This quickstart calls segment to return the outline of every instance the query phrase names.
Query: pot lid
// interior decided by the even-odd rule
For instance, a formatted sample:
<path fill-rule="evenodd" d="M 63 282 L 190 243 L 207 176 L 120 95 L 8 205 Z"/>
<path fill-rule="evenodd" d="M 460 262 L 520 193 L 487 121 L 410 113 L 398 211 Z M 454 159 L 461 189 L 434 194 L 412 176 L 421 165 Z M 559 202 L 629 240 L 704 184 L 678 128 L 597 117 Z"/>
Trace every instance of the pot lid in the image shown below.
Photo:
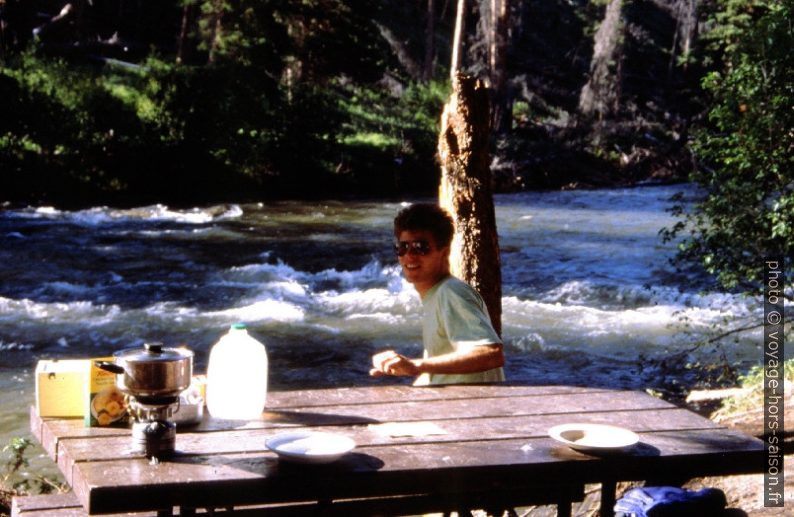
<path fill-rule="evenodd" d="M 133 348 L 120 351 L 115 353 L 114 357 L 121 359 L 129 363 L 164 362 L 179 361 L 193 356 L 193 352 L 185 348 L 165 348 L 161 342 L 146 342 L 142 348 Z"/>

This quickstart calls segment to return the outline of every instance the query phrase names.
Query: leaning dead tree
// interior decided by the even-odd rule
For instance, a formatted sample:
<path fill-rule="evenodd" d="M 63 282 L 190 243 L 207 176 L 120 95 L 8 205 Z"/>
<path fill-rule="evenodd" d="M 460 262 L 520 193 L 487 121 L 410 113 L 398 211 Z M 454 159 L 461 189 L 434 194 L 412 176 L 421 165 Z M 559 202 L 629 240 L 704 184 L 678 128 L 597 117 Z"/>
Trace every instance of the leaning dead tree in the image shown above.
<path fill-rule="evenodd" d="M 580 112 L 587 117 L 591 117 L 602 120 L 616 113 L 619 107 L 620 91 L 621 62 L 623 25 L 621 13 L 623 0 L 611 0 L 606 9 L 604 18 L 594 37 L 594 48 L 591 63 L 589 80 L 581 90 L 579 102 Z"/>
<path fill-rule="evenodd" d="M 452 244 L 450 259 L 451 272 L 477 289 L 484 299 L 495 330 L 501 335 L 501 274 L 499 249 L 492 192 L 490 162 L 488 148 L 490 127 L 489 96 L 487 88 L 479 80 L 457 73 L 453 81 L 453 91 L 442 115 L 438 149 L 442 172 L 439 196 L 440 205 L 448 211 L 455 221 L 455 234 Z"/>
<path fill-rule="evenodd" d="M 512 123 L 507 87 L 507 56 L 509 44 L 509 17 L 510 7 L 509 0 L 489 0 L 487 41 L 488 45 L 488 63 L 490 86 L 492 92 L 493 103 L 491 107 L 491 115 L 492 129 L 500 134 L 508 131 Z"/>
<path fill-rule="evenodd" d="M 698 31 L 698 0 L 674 0 L 670 7 L 676 22 L 676 27 L 673 44 L 670 53 L 670 59 L 668 67 L 668 75 L 671 75 L 676 64 L 677 59 L 683 58 L 682 68 L 686 70 L 688 63 Z"/>

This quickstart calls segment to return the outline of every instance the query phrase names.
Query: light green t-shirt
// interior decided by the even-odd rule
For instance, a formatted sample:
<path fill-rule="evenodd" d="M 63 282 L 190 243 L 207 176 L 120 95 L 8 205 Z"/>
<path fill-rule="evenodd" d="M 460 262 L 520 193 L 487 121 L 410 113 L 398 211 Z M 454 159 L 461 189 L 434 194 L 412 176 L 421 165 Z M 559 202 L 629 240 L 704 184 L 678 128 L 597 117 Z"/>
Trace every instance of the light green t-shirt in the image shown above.
<path fill-rule="evenodd" d="M 466 283 L 454 277 L 450 276 L 439 282 L 428 291 L 422 300 L 423 308 L 423 334 L 424 358 L 432 357 L 489 344 L 502 344 L 501 340 L 493 328 L 484 302 L 479 293 Z M 485 371 L 468 374 L 421 374 L 413 385 L 499 382 L 505 380 L 503 369 L 501 367 Z"/>

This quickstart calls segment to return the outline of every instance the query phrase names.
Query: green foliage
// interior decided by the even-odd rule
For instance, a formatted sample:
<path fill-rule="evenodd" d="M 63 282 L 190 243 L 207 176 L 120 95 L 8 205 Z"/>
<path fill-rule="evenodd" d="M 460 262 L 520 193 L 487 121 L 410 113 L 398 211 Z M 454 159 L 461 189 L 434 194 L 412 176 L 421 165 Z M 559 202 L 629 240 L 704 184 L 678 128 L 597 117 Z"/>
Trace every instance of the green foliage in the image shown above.
<path fill-rule="evenodd" d="M 339 171 L 352 175 L 351 182 L 366 190 L 374 190 L 379 182 L 388 189 L 384 193 L 407 190 L 430 192 L 438 183 L 438 170 L 433 159 L 439 128 L 441 111 L 448 95 L 448 83 L 432 81 L 428 83 L 414 83 L 398 93 L 388 91 L 378 85 L 366 87 L 350 83 L 338 84 L 337 91 L 340 109 L 345 114 L 344 121 L 336 137 L 341 155 Z"/>
<path fill-rule="evenodd" d="M 355 194 L 380 195 L 402 193 L 435 179 L 433 157 L 444 84 L 417 85 L 383 81 L 394 58 L 375 21 L 385 19 L 396 6 L 382 2 L 359 3 L 348 0 L 242 0 L 181 0 L 163 5 L 157 30 L 180 26 L 184 29 L 169 38 L 179 44 L 173 48 L 154 37 L 150 51 L 137 51 L 138 64 L 123 63 L 89 54 L 98 50 L 86 27 L 70 36 L 92 50 L 51 53 L 45 45 L 19 53 L 3 53 L 0 74 L 0 162 L 0 189 L 5 199 L 65 204 L 173 202 L 186 203 L 267 197 Z M 142 41 L 141 24 L 121 27 Z"/>
<path fill-rule="evenodd" d="M 764 368 L 761 364 L 751 368 L 746 374 L 739 376 L 739 383 L 740 387 L 746 390 L 744 394 L 726 399 L 724 400 L 721 408 L 715 413 L 715 417 L 723 418 L 750 410 L 757 409 L 763 407 L 764 399 Z M 794 358 L 784 361 L 783 366 L 782 379 L 784 379 L 786 384 L 790 383 L 794 383 Z"/>
<path fill-rule="evenodd" d="M 438 120 L 445 95 L 444 84 L 409 85 L 402 94 L 393 98 L 380 84 L 364 85 L 344 80 L 281 82 L 257 66 L 219 59 L 212 65 L 196 66 L 177 65 L 152 57 L 136 69 L 79 65 L 29 52 L 11 61 L 0 72 L 0 93 L 6 101 L 0 123 L 0 159 L 5 164 L 0 175 L 0 188 L 9 199 L 27 199 L 36 192 L 36 201 L 68 199 L 75 203 L 185 202 L 256 195 L 305 196 L 314 193 L 390 193 L 423 185 L 435 177 L 433 159 Z"/>
<path fill-rule="evenodd" d="M 254 66 L 269 70 L 279 70 L 281 65 L 281 58 L 279 50 L 287 44 L 286 28 L 274 17 L 275 11 L 283 2 L 269 0 L 238 0 L 234 2 L 222 0 L 186 0 L 187 4 L 197 5 L 201 14 L 198 24 L 198 30 L 200 37 L 198 46 L 200 50 L 206 51 L 213 62 L 232 62 L 247 66 Z"/>
<path fill-rule="evenodd" d="M 401 94 L 392 94 L 380 88 L 365 88 L 354 85 L 343 86 L 340 93 L 340 106 L 349 116 L 347 122 L 344 126 L 347 132 L 378 133 L 383 134 L 383 140 L 400 143 L 406 133 L 423 133 L 434 141 L 439 129 L 441 110 L 449 94 L 448 83 L 431 82 L 425 84 L 419 83 L 411 84 Z M 343 139 L 348 135 L 342 134 Z"/>
<path fill-rule="evenodd" d="M 707 48 L 707 54 L 704 58 L 707 65 L 719 63 L 737 53 L 741 53 L 740 47 L 746 36 L 757 19 L 759 13 L 764 12 L 770 0 L 713 0 L 704 2 L 706 11 L 711 10 L 711 15 L 708 20 L 709 30 L 702 36 Z"/>
<path fill-rule="evenodd" d="M 4 479 L 11 473 L 13 473 L 29 465 L 28 461 L 24 454 L 27 449 L 32 443 L 28 439 L 17 437 L 13 437 L 6 446 L 3 447 L 2 452 L 9 455 L 9 456 L 4 465 L 6 472 L 4 475 Z"/>
<path fill-rule="evenodd" d="M 0 71 L 0 88 L 5 105 L 4 110 L 8 115 L 0 125 L 0 157 L 6 165 L 0 180 L 11 192 L 31 188 L 34 192 L 42 188 L 34 185 L 43 179 L 52 191 L 88 189 L 111 191 L 119 187 L 117 179 L 107 174 L 107 162 L 117 158 L 118 150 L 129 149 L 133 152 L 141 147 L 141 127 L 135 102 L 82 68 L 68 65 L 63 60 L 44 60 L 32 53 L 26 53 Z"/>
<path fill-rule="evenodd" d="M 679 263 L 698 261 L 726 288 L 752 292 L 760 292 L 765 257 L 794 257 L 794 129 L 794 63 L 791 3 L 736 1 L 727 3 L 726 10 L 716 15 L 723 52 L 724 70 L 711 72 L 703 79 L 703 86 L 713 96 L 707 124 L 697 135 L 693 147 L 701 164 L 691 177 L 705 190 L 705 197 L 686 215 L 681 204 L 675 210 L 676 215 L 685 215 L 685 219 L 663 233 L 667 240 L 685 234 L 679 245 Z M 741 17 L 732 12 L 742 6 L 746 7 Z M 786 272 L 792 271 L 790 261 Z"/>
<path fill-rule="evenodd" d="M 1 452 L 4 457 L 2 476 L 3 489 L 7 489 L 14 494 L 47 493 L 54 491 L 63 491 L 66 487 L 58 481 L 36 474 L 32 475 L 26 471 L 29 466 L 27 454 L 33 444 L 28 438 L 14 437 L 3 448 Z"/>

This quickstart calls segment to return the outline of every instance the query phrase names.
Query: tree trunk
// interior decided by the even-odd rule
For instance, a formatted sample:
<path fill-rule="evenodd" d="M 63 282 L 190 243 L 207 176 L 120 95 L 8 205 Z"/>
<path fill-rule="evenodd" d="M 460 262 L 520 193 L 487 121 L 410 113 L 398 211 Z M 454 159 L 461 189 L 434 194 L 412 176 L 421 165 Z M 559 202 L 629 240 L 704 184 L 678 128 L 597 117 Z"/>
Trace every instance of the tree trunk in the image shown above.
<path fill-rule="evenodd" d="M 593 55 L 591 62 L 589 79 L 581 91 L 580 95 L 579 106 L 581 113 L 587 117 L 595 117 L 601 120 L 616 113 L 619 105 L 620 93 L 620 79 L 622 51 L 621 45 L 623 26 L 621 18 L 622 0 L 611 0 L 606 9 L 604 18 L 595 35 Z"/>
<path fill-rule="evenodd" d="M 480 292 L 486 304 L 494 328 L 501 336 L 501 273 L 499 249 L 492 192 L 489 152 L 489 92 L 480 81 L 458 73 L 453 81 L 453 92 L 442 113 L 438 150 L 442 173 L 439 195 L 440 205 L 448 211 L 455 222 L 455 235 L 451 246 L 450 263 L 452 274 L 468 283 Z"/>
<path fill-rule="evenodd" d="M 177 48 L 176 63 L 182 63 L 191 62 L 193 55 L 193 43 L 190 37 L 190 32 L 194 25 L 196 8 L 195 4 L 187 2 L 183 4 L 180 31 L 177 43 Z"/>
<path fill-rule="evenodd" d="M 687 69 L 687 62 L 691 52 L 694 41 L 697 35 L 698 23 L 698 11 L 697 0 L 678 0 L 673 7 L 673 13 L 676 20 L 676 28 L 671 51 L 671 55 L 668 67 L 668 75 L 671 76 L 676 64 L 677 57 L 680 55 L 684 57 L 683 70 Z"/>
<path fill-rule="evenodd" d="M 208 63 L 211 64 L 215 62 L 221 39 L 223 36 L 223 21 L 224 7 L 221 1 L 215 1 L 213 6 L 215 9 L 213 15 L 214 16 L 208 58 Z"/>
<path fill-rule="evenodd" d="M 435 0 L 427 0 L 427 14 L 425 40 L 425 51 L 423 75 L 422 79 L 424 82 L 428 82 L 432 79 L 435 61 L 435 50 L 434 46 L 435 32 Z"/>
<path fill-rule="evenodd" d="M 466 4 L 465 0 L 458 0 L 457 7 L 454 33 L 452 47 L 452 53 L 450 71 L 450 77 L 453 83 L 454 83 L 460 64 L 460 57 L 462 54 L 462 44 L 465 22 L 465 12 Z"/>
<path fill-rule="evenodd" d="M 489 53 L 489 73 L 493 98 L 491 118 L 491 125 L 497 133 L 503 133 L 508 131 L 512 123 L 509 109 L 510 105 L 507 89 L 507 74 L 506 67 L 509 42 L 509 0 L 490 0 L 489 16 L 490 20 Z"/>
<path fill-rule="evenodd" d="M 420 80 L 423 75 L 423 69 L 411 55 L 405 43 L 399 40 L 395 34 L 390 29 L 383 25 L 376 22 L 375 24 L 378 28 L 381 35 L 389 45 L 400 63 L 413 80 Z"/>

